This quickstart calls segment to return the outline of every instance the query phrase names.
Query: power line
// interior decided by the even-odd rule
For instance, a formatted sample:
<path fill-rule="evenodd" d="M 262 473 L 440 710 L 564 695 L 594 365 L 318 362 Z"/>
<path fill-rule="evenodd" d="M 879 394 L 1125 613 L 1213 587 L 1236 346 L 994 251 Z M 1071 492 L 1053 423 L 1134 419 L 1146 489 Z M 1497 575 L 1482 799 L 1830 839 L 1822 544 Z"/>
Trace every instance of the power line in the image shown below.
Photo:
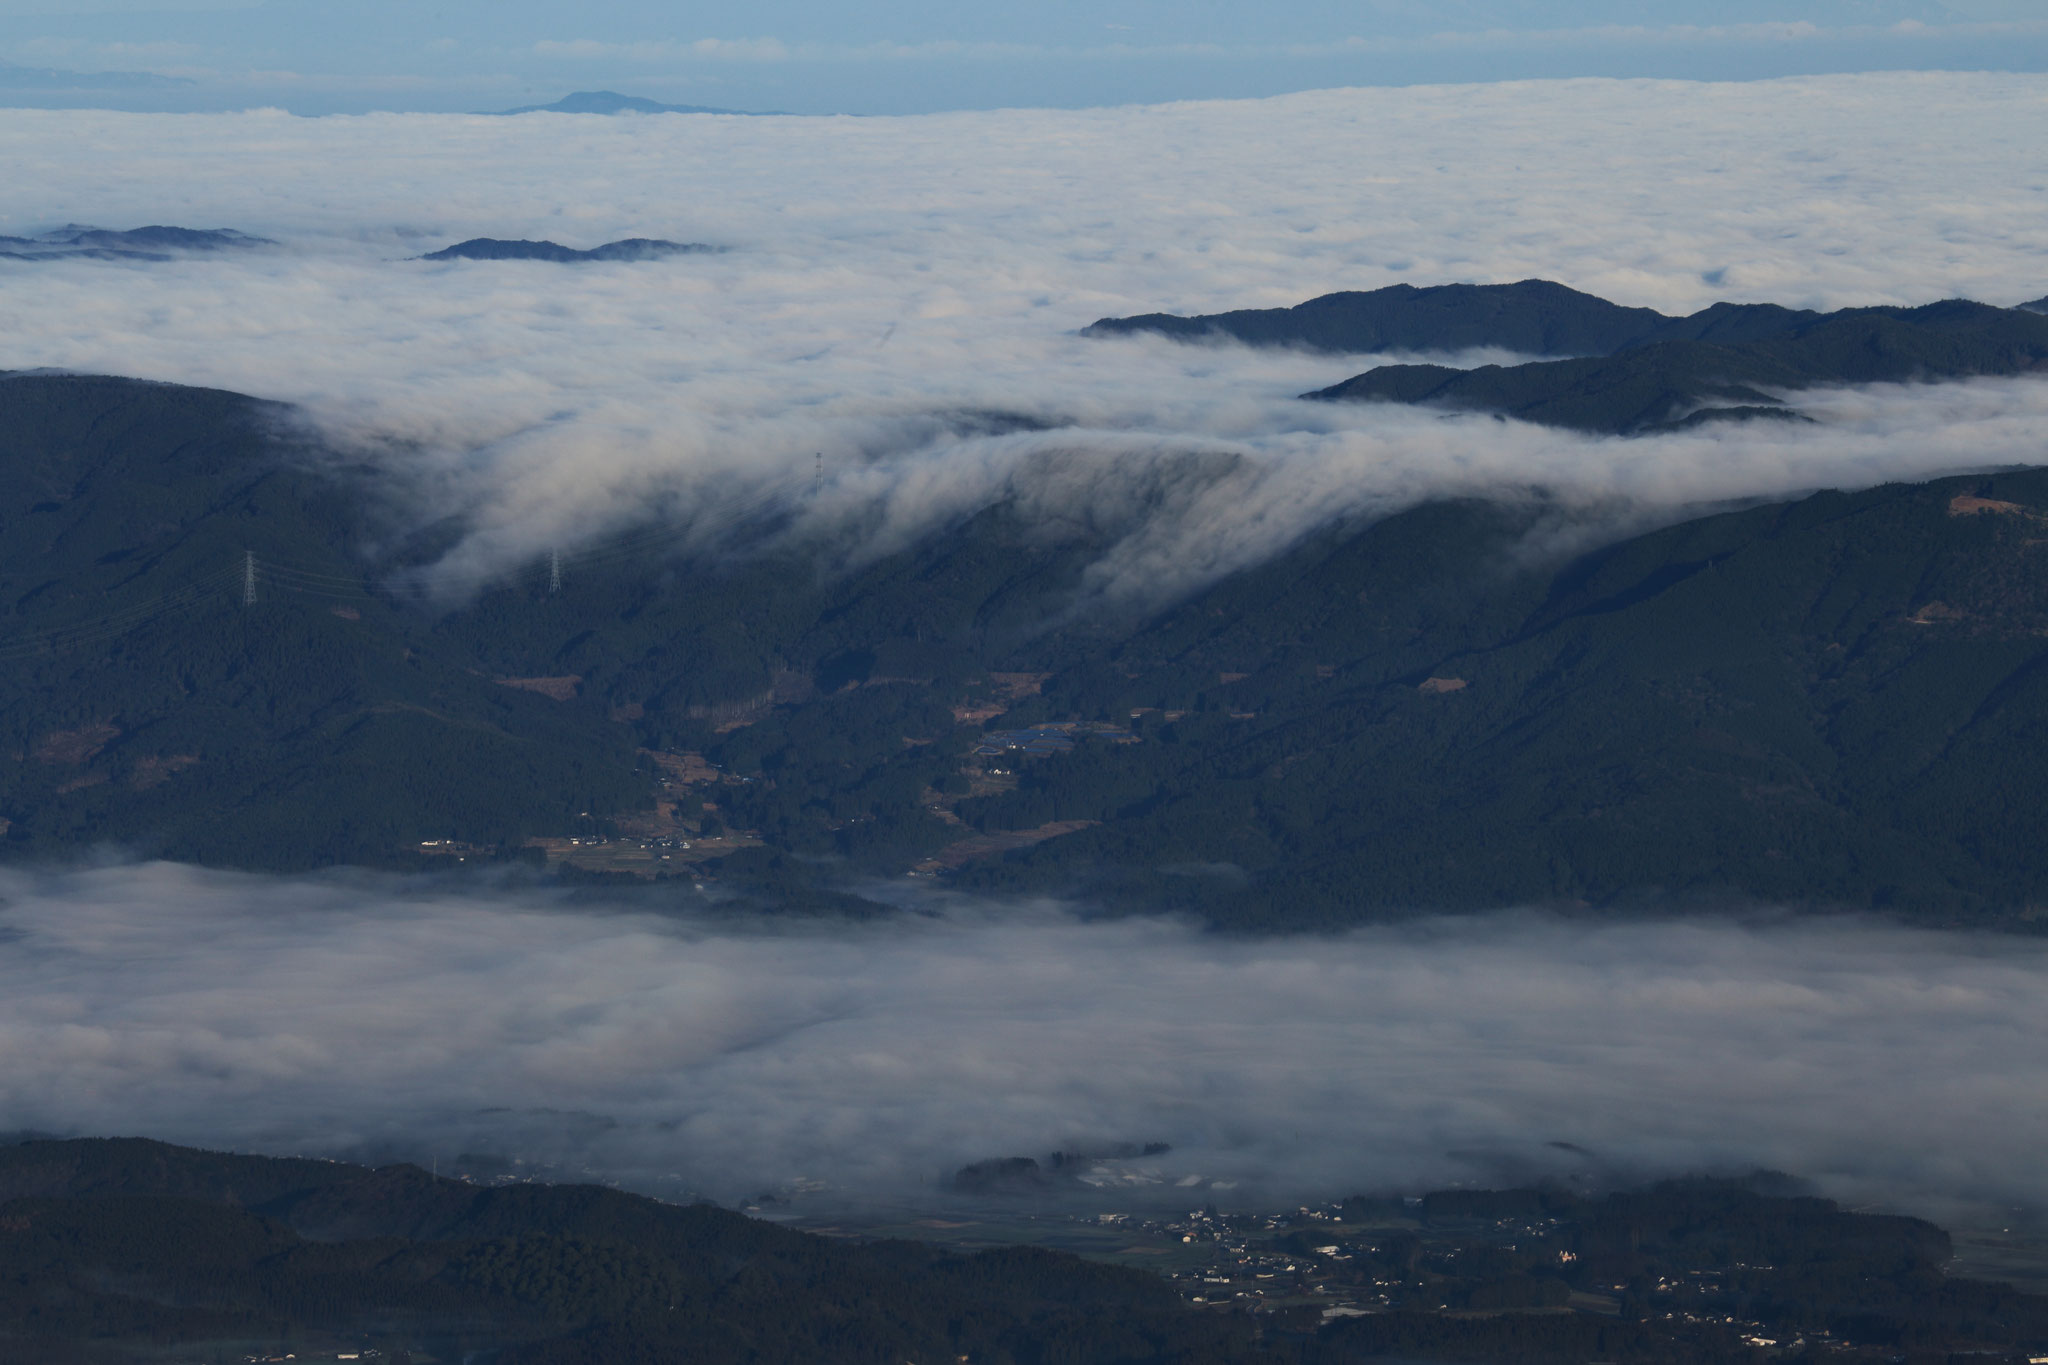
<path fill-rule="evenodd" d="M 188 610 L 237 587 L 243 607 L 258 605 L 264 587 L 297 596 L 364 601 L 377 598 L 368 576 L 339 574 L 273 560 L 246 548 L 238 565 L 209 573 L 147 601 L 83 621 L 0 640 L 0 661 L 13 661 L 110 640 L 176 612 Z M 591 550 L 566 554 L 551 547 L 548 558 L 548 592 L 559 594 L 565 566 L 593 567 L 622 561 L 678 546 L 680 536 L 673 526 L 652 526 L 640 532 L 612 539 Z M 694 519 L 684 534 L 713 537 L 761 517 L 797 492 L 801 485 L 794 479 L 767 485 L 751 497 L 723 508 L 716 516 Z M 505 578 L 499 569 L 455 570 L 436 566 L 398 572 L 386 578 L 387 588 L 400 585 L 416 589 L 476 588 Z M 822 485 L 822 452 L 811 480 L 814 494 Z"/>
<path fill-rule="evenodd" d="M 214 599 L 242 576 L 242 569 L 224 569 L 203 576 L 182 587 L 149 600 L 97 618 L 18 636 L 0 643 L 0 660 L 17 661 L 69 648 L 111 640 L 172 614 L 189 609 Z"/>

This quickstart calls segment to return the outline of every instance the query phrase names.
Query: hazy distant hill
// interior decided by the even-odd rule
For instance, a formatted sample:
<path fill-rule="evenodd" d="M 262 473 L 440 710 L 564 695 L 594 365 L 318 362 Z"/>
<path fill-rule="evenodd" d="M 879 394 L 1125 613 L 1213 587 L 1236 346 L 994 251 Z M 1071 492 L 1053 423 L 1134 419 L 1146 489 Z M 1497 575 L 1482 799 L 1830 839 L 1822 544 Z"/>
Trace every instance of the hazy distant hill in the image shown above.
<path fill-rule="evenodd" d="M 526 106 L 494 112 L 500 115 L 515 115 L 542 112 L 607 115 L 673 113 L 739 115 L 760 112 L 701 106 L 668 104 L 609 91 L 587 91 L 573 93 L 551 104 Z"/>
<path fill-rule="evenodd" d="M 0 259 L 46 260 L 76 257 L 165 261 L 178 252 L 209 252 L 275 245 L 273 241 L 226 229 L 203 230 L 161 225 L 125 230 L 107 230 L 78 225 L 71 225 L 32 237 L 0 237 Z"/>
<path fill-rule="evenodd" d="M 1524 539 L 1566 514 L 1539 501 L 1436 503 L 1320 534 L 1288 554 L 1138 620 L 1066 614 L 1109 531 L 1045 527 L 1005 503 L 851 575 L 828 575 L 796 553 L 713 565 L 672 555 L 662 534 L 628 535 L 566 562 L 558 591 L 542 561 L 450 613 L 411 606 L 403 566 L 432 559 L 454 526 L 371 562 L 361 547 L 390 539 L 377 485 L 294 457 L 273 409 L 234 395 L 114 380 L 16 375 L 0 389 L 0 809 L 10 855 L 45 856 L 108 842 L 197 861 L 280 869 L 349 861 L 403 865 L 431 838 L 516 849 L 526 837 L 594 833 L 663 811 L 675 832 L 747 831 L 765 845 L 697 868 L 799 900 L 822 877 L 899 875 L 916 864 L 985 889 L 1056 889 L 1126 906 L 1169 904 L 1245 928 L 1338 924 L 1414 910 L 1570 900 L 1612 905 L 1749 897 L 1805 905 L 1892 906 L 1937 919 L 2013 922 L 2048 895 L 2048 612 L 2048 472 L 2016 472 L 1821 496 L 1698 519 L 1567 561 L 1530 556 Z M 985 733 L 1045 724 L 1077 725 L 1041 755 L 976 753 Z M 784 513 L 765 506 L 752 540 L 772 539 Z M 702 757 L 662 772 L 644 750 Z M 244 604 L 244 552 L 254 552 L 256 602 Z"/>
<path fill-rule="evenodd" d="M 420 259 L 436 261 L 459 259 L 474 260 L 536 260 L 559 263 L 641 261 L 662 259 L 674 255 L 717 252 L 720 248 L 709 245 L 640 238 L 624 239 L 585 250 L 569 248 L 548 240 L 517 240 L 479 238 L 468 240 L 424 255 Z"/>

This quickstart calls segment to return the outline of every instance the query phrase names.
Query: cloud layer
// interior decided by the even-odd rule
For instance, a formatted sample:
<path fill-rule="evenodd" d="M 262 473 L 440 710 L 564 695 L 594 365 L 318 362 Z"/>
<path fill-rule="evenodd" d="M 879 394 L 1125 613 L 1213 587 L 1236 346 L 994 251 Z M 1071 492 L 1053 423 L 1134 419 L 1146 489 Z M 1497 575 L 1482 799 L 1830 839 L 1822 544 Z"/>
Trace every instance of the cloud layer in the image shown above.
<path fill-rule="evenodd" d="M 1293 395 L 1361 370 L 1370 361 L 1074 337 L 1099 315 L 1290 303 L 1334 288 L 1547 276 L 1628 303 L 1685 311 L 1720 297 L 1824 306 L 1962 295 L 2009 303 L 2048 291 L 2048 77 L 1889 75 L 1728 86 L 1606 81 L 1317 93 L 1256 102 L 875 119 L 290 117 L 0 112 L 0 145 L 17 171 L 0 190 L 0 231 L 77 221 L 231 226 L 287 243 L 264 256 L 136 266 L 87 261 L 6 268 L 0 278 L 0 360 L 212 384 L 299 402 L 336 438 L 366 445 L 435 512 L 469 511 L 481 526 L 457 567 L 494 569 L 673 501 L 704 521 L 769 487 L 808 488 L 814 453 L 824 452 L 830 492 L 809 518 L 885 529 L 878 550 L 1002 494 L 1094 499 L 1128 473 L 1148 484 L 1229 458 L 1230 478 L 1133 515 L 1132 540 L 1103 570 L 1108 588 L 1132 581 L 1118 563 L 1182 565 L 1169 585 L 1267 553 L 1326 517 L 1452 491 L 1532 485 L 1653 518 L 1682 503 L 2037 459 L 2043 386 L 2022 383 L 1810 399 L 1849 418 L 1818 429 L 1614 442 L 1413 413 L 1298 403 Z M 578 247 L 632 235 L 713 242 L 733 251 L 648 265 L 425 264 L 406 257 L 473 235 L 553 238 Z M 1020 414 L 1052 429 L 991 437 L 973 413 Z"/>
<path fill-rule="evenodd" d="M 459 893 L 427 882 L 269 880 L 158 864 L 0 879 L 0 1125 L 67 1133 L 130 1133 L 269 1152 L 505 1153 L 653 1187 L 736 1197 L 808 1180 L 852 1198 L 916 1197 L 964 1162 L 995 1156 L 1169 1141 L 1172 1153 L 1124 1168 L 1164 1194 L 1188 1177 L 1235 1183 L 1225 1202 L 1553 1174 L 1613 1178 L 1768 1165 L 1814 1178 L 1836 1193 L 1908 1202 L 2048 1199 L 2036 1156 L 2048 1134 L 2046 943 L 1904 930 L 1862 920 L 1573 923 L 1520 913 L 1378 928 L 1331 939 L 1227 940 L 1164 921 L 1081 922 L 1048 907 L 967 908 L 855 927 L 720 921 L 628 903 L 573 903 L 537 892 Z"/>
<path fill-rule="evenodd" d="M 2048 78 L 1889 75 L 1730 86 L 1603 82 L 1326 93 L 1259 102 L 865 120 L 202 116 L 0 113 L 0 232 L 79 222 L 237 227 L 285 244 L 228 258 L 0 266 L 0 367 L 59 366 L 221 386 L 299 403 L 330 438 L 367 454 L 428 513 L 467 511 L 479 525 L 451 568 L 490 571 L 661 508 L 710 539 L 727 509 L 828 470 L 824 496 L 800 504 L 793 531 L 876 554 L 1007 495 L 1048 516 L 1087 513 L 1121 532 L 1096 572 L 1102 593 L 1174 590 L 1270 554 L 1329 518 L 1455 492 L 1541 489 L 1632 526 L 1696 503 L 2041 459 L 2048 385 L 2022 381 L 1803 395 L 1819 425 L 1615 441 L 1421 412 L 1295 402 L 1372 361 L 1073 336 L 1100 315 L 1286 304 L 1336 288 L 1547 276 L 1625 302 L 1684 312 L 1721 297 L 1817 306 L 2048 294 Z M 266 880 L 146 865 L 0 879 L 0 1127 L 152 1136 L 273 1151 L 502 1152 L 730 1198 L 808 1178 L 859 1194 L 912 1192 L 973 1159 L 1124 1142 L 1174 1144 L 1146 1172 L 1304 1195 L 1575 1170 L 1620 1175 L 1769 1164 L 1887 1199 L 2048 1199 L 2035 1157 L 2048 1133 L 2043 944 L 1916 933 L 1867 922 L 1568 923 L 1517 914 L 1367 931 L 1336 940 L 1223 941 L 1165 922 L 1083 923 L 1047 907 L 967 908 L 867 927 L 755 926 L 510 890 L 486 898 L 424 883 Z M 731 252 L 646 265 L 426 264 L 406 258 L 479 234 L 593 244 L 636 235 L 716 243 Z"/>

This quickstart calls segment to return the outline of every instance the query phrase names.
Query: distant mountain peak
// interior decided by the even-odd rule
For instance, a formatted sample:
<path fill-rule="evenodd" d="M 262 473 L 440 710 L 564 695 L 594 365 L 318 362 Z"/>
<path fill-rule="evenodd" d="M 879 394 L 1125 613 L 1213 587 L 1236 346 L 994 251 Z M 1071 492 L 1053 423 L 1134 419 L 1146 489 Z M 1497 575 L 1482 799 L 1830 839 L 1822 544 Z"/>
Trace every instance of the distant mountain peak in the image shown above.
<path fill-rule="evenodd" d="M 433 261 L 464 260 L 534 260 L 559 263 L 642 261 L 662 259 L 674 255 L 718 252 L 723 248 L 699 243 L 680 243 L 659 239 L 635 238 L 618 240 L 587 250 L 575 249 L 547 240 L 475 238 L 424 255 L 418 259 Z"/>
<path fill-rule="evenodd" d="M 1764 417 L 1803 420 L 1783 405 L 1782 393 L 1820 385 L 1939 380 L 2048 371 L 2048 329 L 2033 314 L 2048 314 L 2048 298 L 2006 309 L 1955 298 L 1912 308 L 1848 308 L 1825 314 L 1764 303 L 1717 303 L 1682 318 L 1617 304 L 1554 282 L 1534 279 L 1500 284 L 1399 285 L 1324 295 L 1289 308 L 1252 309 L 1189 317 L 1158 313 L 1100 320 L 1080 332 L 1090 338 L 1151 334 L 1186 342 L 1232 342 L 1333 353 L 1456 353 L 1489 348 L 1558 359 L 1464 369 L 1442 364 L 1389 363 L 1301 397 L 1314 400 L 1381 401 L 1481 412 L 1594 432 L 1629 434 Z"/>
<path fill-rule="evenodd" d="M 31 237 L 0 237 L 0 258 L 23 260 L 47 260 L 73 257 L 161 261 L 178 252 L 209 252 L 275 245 L 274 241 L 229 229 L 195 229 L 165 225 L 152 225 L 126 230 L 109 230 L 82 224 L 71 224 Z"/>
<path fill-rule="evenodd" d="M 1769 417 L 1805 420 L 1784 406 L 1783 393 L 1825 385 L 1921 382 L 2048 372 L 2048 324 L 2030 307 L 2007 309 L 1953 298 L 1921 306 L 1847 308 L 1825 314 L 1761 305 L 1715 305 L 1683 319 L 1661 319 L 1661 325 L 1606 354 L 1464 369 L 1434 364 L 1387 364 L 1301 397 L 1308 399 L 1382 401 L 1482 412 L 1543 424 L 1617 435 L 1690 428 L 1707 421 Z"/>
<path fill-rule="evenodd" d="M 1085 337 L 1154 333 L 1182 340 L 1236 340 L 1250 345 L 1282 346 L 1329 352 L 1378 352 L 1398 350 L 1456 350 L 1490 345 L 1532 354 L 1605 354 L 1670 321 L 1650 309 L 1624 307 L 1551 281 L 1534 279 L 1501 284 L 1394 285 L 1366 292 L 1348 291 L 1320 296 L 1290 308 L 1253 309 L 1189 317 L 1161 314 L 1101 319 L 1082 331 Z"/>
<path fill-rule="evenodd" d="M 551 104 L 527 106 L 492 112 L 497 115 L 507 116 L 541 112 L 606 115 L 675 113 L 741 115 L 776 112 L 772 111 L 746 111 L 717 107 L 669 104 L 607 90 L 574 92 Z"/>

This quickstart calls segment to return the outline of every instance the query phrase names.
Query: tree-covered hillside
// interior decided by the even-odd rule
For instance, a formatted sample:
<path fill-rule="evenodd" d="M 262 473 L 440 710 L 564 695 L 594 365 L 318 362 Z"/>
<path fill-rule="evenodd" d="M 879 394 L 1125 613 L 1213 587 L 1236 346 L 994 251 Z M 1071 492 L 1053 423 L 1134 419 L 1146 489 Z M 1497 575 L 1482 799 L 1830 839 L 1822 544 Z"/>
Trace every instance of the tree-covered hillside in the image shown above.
<path fill-rule="evenodd" d="M 1148 880 L 1163 893 L 1160 867 L 1230 864 L 1215 876 L 1177 876 L 1183 897 L 1242 923 L 1342 923 L 1365 910 L 1525 901 L 1666 902 L 1736 896 L 2013 919 L 2047 894 L 2039 759 L 2048 731 L 2048 475 L 2029 473 L 1828 495 L 1694 521 L 1541 570 L 1518 566 L 1513 552 L 1529 512 L 1481 504 L 1425 506 L 1228 582 L 1045 685 L 1049 712 L 1162 708 L 1140 719 L 1147 743 L 1032 767 L 1019 793 L 987 803 L 1017 824 L 1045 817 L 1105 821 L 975 876 L 980 885 L 1016 884 L 1053 873 Z"/>
<path fill-rule="evenodd" d="M 1724 512 L 1571 556 L 1571 513 L 1534 496 L 1438 503 L 1324 531 L 1279 558 L 1137 618 L 1070 609 L 1108 530 L 1044 527 L 1006 503 L 855 572 L 828 573 L 762 511 L 761 553 L 706 563 L 647 527 L 567 561 L 557 590 L 543 561 L 449 610 L 412 599 L 402 572 L 460 528 L 407 542 L 372 479 L 305 448 L 280 412 L 231 395 L 112 380 L 25 376 L 0 381 L 0 644 L 0 812 L 8 855 L 34 858 L 106 844 L 255 868 L 417 864 L 427 840 L 474 857 L 563 856 L 572 836 L 651 844 L 635 869 L 760 886 L 778 902 L 913 870 L 979 888 L 1072 892 L 1106 904 L 1186 908 L 1238 927 L 1333 925 L 1407 911 L 1541 901 L 1623 906 L 1748 898 L 2018 924 L 2048 900 L 2048 804 L 2039 756 L 2048 737 L 2048 473 L 1973 476 Z"/>
<path fill-rule="evenodd" d="M 1260 1360 L 1249 1324 L 1196 1315 L 1156 1276 L 1021 1247 L 964 1256 L 905 1242 L 853 1243 L 794 1232 L 710 1206 L 678 1207 L 594 1186 L 472 1186 L 405 1165 L 374 1170 L 337 1163 L 238 1157 L 127 1139 L 0 1145 L 0 1361 L 40 1365 L 185 1359 L 300 1358 L 407 1354 L 449 1362 L 486 1357 L 510 1365 L 688 1362 L 694 1365 L 799 1365 L 826 1360 L 883 1365 L 909 1360 L 1066 1361 L 1079 1365 Z"/>
<path fill-rule="evenodd" d="M 1787 1189 L 1784 1178 L 1679 1181 L 1594 1195 L 1550 1187 L 1361 1197 L 1275 1216 L 1204 1209 L 1175 1222 L 1175 1246 L 1203 1243 L 1224 1254 L 1174 1284 L 1154 1273 L 1021 1246 L 959 1254 L 919 1243 L 810 1235 L 706 1205 L 679 1207 L 595 1186 L 475 1185 L 416 1169 L 226 1155 L 134 1139 L 0 1144 L 0 1362 L 45 1365 L 265 1359 L 494 1360 L 510 1365 L 789 1365 L 964 1361 L 977 1365 L 1358 1365 L 1389 1360 L 1574 1365 L 1593 1357 L 1623 1365 L 1754 1365 L 1771 1358 L 1840 1365 L 1957 1360 L 2016 1365 L 2048 1344 L 2048 1301 L 2005 1285 L 1950 1277 L 1948 1234 L 1919 1219 L 1849 1211 Z"/>
<path fill-rule="evenodd" d="M 1826 385 L 1920 382 L 2025 374 L 2048 367 L 2048 318 L 2026 311 L 1952 300 L 1915 309 L 1861 309 L 1802 319 L 1781 332 L 1745 340 L 1671 340 L 1631 346 L 1603 358 L 1548 361 L 1462 370 L 1439 365 L 1388 365 L 1303 396 L 1324 401 L 1392 401 L 1489 412 L 1546 425 L 1613 434 L 1640 434 L 1716 420 L 1795 415 L 1778 394 Z"/>
<path fill-rule="evenodd" d="M 433 648 L 422 618 L 373 595 L 326 596 L 319 575 L 360 583 L 358 548 L 380 526 L 375 485 L 320 467 L 291 433 L 287 413 L 230 394 L 118 380 L 30 375 L 0 380 L 0 697 L 0 813 L 18 850 L 82 849 L 104 841 L 200 860 L 279 868 L 383 857 L 423 838 L 512 839 L 642 799 L 628 736 L 591 717 L 479 676 L 470 659 Z M 245 606 L 243 572 L 248 557 L 295 566 L 311 591 L 268 580 Z"/>
<path fill-rule="evenodd" d="M 1328 294 L 1289 309 L 1249 310 L 1189 318 L 1161 314 L 1102 319 L 1083 332 L 1096 338 L 1149 333 L 1190 341 L 1227 339 L 1251 345 L 1335 352 L 1449 352 L 1488 347 L 1565 359 L 1461 369 L 1438 364 L 1387 364 L 1301 397 L 1314 400 L 1398 402 L 1491 413 L 1535 423 L 1612 434 L 1638 434 L 1714 420 L 1791 415 L 1780 394 L 1812 387 L 2024 374 L 2048 367 L 2048 326 L 2032 303 L 2009 309 L 1954 299 L 1917 308 L 1871 307 L 1821 313 L 1766 304 L 1716 304 L 1683 318 L 1615 304 L 1549 281 L 1530 280 L 1506 285 L 1391 286 L 1377 291 Z"/>

